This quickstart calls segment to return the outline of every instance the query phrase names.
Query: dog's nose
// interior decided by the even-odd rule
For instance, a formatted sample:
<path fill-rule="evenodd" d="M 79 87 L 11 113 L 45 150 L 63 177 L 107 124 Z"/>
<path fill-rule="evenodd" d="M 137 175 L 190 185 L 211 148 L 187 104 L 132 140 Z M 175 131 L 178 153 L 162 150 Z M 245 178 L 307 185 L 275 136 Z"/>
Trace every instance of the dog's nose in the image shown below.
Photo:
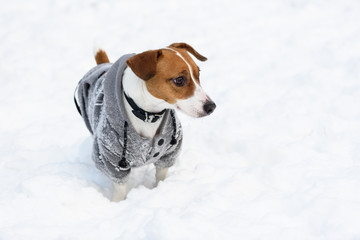
<path fill-rule="evenodd" d="M 210 101 L 209 101 L 205 103 L 203 107 L 204 110 L 207 115 L 211 114 L 215 109 L 216 108 L 216 104 L 214 102 Z"/>

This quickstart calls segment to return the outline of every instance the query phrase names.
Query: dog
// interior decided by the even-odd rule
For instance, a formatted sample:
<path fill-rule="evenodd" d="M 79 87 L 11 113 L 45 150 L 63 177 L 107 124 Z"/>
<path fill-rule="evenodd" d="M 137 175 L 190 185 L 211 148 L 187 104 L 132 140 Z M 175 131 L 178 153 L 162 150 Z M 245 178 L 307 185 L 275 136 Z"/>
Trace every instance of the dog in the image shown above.
<path fill-rule="evenodd" d="M 200 86 L 199 75 L 200 70 L 188 53 L 189 53 L 202 62 L 208 60 L 187 43 L 174 43 L 167 47 L 155 50 L 151 50 L 136 54 L 128 54 L 119 58 L 115 63 L 111 64 L 105 51 L 101 49 L 95 50 L 95 58 L 97 65 L 88 72 L 80 81 L 76 89 L 74 98 L 76 106 L 94 140 L 92 157 L 96 166 L 112 180 L 113 184 L 112 201 L 125 200 L 128 191 L 126 183 L 132 168 L 138 167 L 148 164 L 154 164 L 156 168 L 156 184 L 165 179 L 169 168 L 174 164 L 180 152 L 182 141 L 182 128 L 174 110 L 178 110 L 195 118 L 207 116 L 215 110 L 216 106 Z"/>

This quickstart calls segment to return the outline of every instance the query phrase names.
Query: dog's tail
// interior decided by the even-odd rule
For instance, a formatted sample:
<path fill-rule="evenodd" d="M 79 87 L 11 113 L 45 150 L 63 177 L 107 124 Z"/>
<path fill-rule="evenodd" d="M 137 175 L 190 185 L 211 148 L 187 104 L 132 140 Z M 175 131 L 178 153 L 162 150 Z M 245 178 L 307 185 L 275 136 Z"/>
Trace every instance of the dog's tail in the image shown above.
<path fill-rule="evenodd" d="M 110 62 L 108 57 L 106 53 L 103 49 L 99 48 L 95 48 L 94 51 L 94 55 L 97 65 L 104 63 L 108 63 Z"/>

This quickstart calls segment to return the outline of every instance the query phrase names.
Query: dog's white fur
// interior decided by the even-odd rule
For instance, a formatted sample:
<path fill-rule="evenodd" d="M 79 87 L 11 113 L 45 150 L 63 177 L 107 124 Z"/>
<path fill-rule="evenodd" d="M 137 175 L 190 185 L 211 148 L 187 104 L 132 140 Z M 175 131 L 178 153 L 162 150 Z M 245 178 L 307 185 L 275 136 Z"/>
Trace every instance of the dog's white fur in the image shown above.
<path fill-rule="evenodd" d="M 159 99 L 151 95 L 151 94 L 147 89 L 145 82 L 137 76 L 129 67 L 125 69 L 123 77 L 123 84 L 124 92 L 130 97 L 131 97 L 138 106 L 146 111 L 153 112 L 159 112 L 167 108 L 174 108 L 172 105 L 161 99 Z M 138 134 L 146 138 L 150 138 L 150 139 L 154 137 L 162 121 L 162 118 L 154 123 L 149 122 L 145 122 L 138 118 L 132 113 L 132 109 L 123 94 L 123 101 L 126 112 L 130 122 Z M 126 183 L 122 184 L 113 183 L 113 192 L 112 201 L 120 201 L 125 199 L 128 191 Z M 165 179 L 167 174 L 168 169 L 160 169 L 156 168 L 156 185 L 161 181 Z"/>
<path fill-rule="evenodd" d="M 206 114 L 203 108 L 205 102 L 210 100 L 199 84 L 195 80 L 193 76 L 191 66 L 179 52 L 170 48 L 165 49 L 175 52 L 180 61 L 184 61 L 189 69 L 189 73 L 191 73 L 191 77 L 196 86 L 193 96 L 183 100 L 178 100 L 175 104 L 170 104 L 163 100 L 155 97 L 148 91 L 144 80 L 140 79 L 129 67 L 125 70 L 123 77 L 123 84 L 124 92 L 130 97 L 131 97 L 138 106 L 146 111 L 153 112 L 159 112 L 165 109 L 178 109 L 191 116 L 196 117 L 206 116 Z M 123 100 L 128 118 L 137 133 L 143 137 L 152 139 L 154 137 L 161 123 L 162 119 L 154 123 L 144 122 L 133 115 L 131 107 L 123 95 Z M 113 192 L 112 201 L 119 201 L 125 199 L 128 191 L 127 184 L 121 184 L 113 183 Z M 161 181 L 165 179 L 168 171 L 166 167 L 165 169 L 156 169 L 156 186 Z"/>

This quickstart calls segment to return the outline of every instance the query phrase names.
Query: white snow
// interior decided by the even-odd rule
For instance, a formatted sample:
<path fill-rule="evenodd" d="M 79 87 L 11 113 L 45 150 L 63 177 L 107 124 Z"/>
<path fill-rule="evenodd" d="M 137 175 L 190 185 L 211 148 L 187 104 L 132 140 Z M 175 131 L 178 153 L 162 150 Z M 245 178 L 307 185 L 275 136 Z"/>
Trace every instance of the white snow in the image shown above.
<path fill-rule="evenodd" d="M 18 0 L 2 1 L 0 12 L 0 239 L 149 239 L 153 240 L 186 239 L 332 239 L 350 240 L 360 239 L 360 3 L 356 0 L 336 0 L 320 1 L 298 0 L 210 1 L 192 0 L 152 1 L 80 0 L 76 1 Z M 171 168 L 167 179 L 154 189 L 154 167 L 137 170 L 129 182 L 133 188 L 125 201 L 118 203 L 109 202 L 111 182 L 94 167 L 91 158 L 92 139 L 73 104 L 73 92 L 78 81 L 95 63 L 91 52 L 95 44 L 106 50 L 112 62 L 123 54 L 159 48 L 180 41 L 187 42 L 210 60 L 201 64 L 201 84 L 218 107 L 208 118 L 194 119 L 181 115 L 185 138 L 183 152 L 177 164 Z"/>

